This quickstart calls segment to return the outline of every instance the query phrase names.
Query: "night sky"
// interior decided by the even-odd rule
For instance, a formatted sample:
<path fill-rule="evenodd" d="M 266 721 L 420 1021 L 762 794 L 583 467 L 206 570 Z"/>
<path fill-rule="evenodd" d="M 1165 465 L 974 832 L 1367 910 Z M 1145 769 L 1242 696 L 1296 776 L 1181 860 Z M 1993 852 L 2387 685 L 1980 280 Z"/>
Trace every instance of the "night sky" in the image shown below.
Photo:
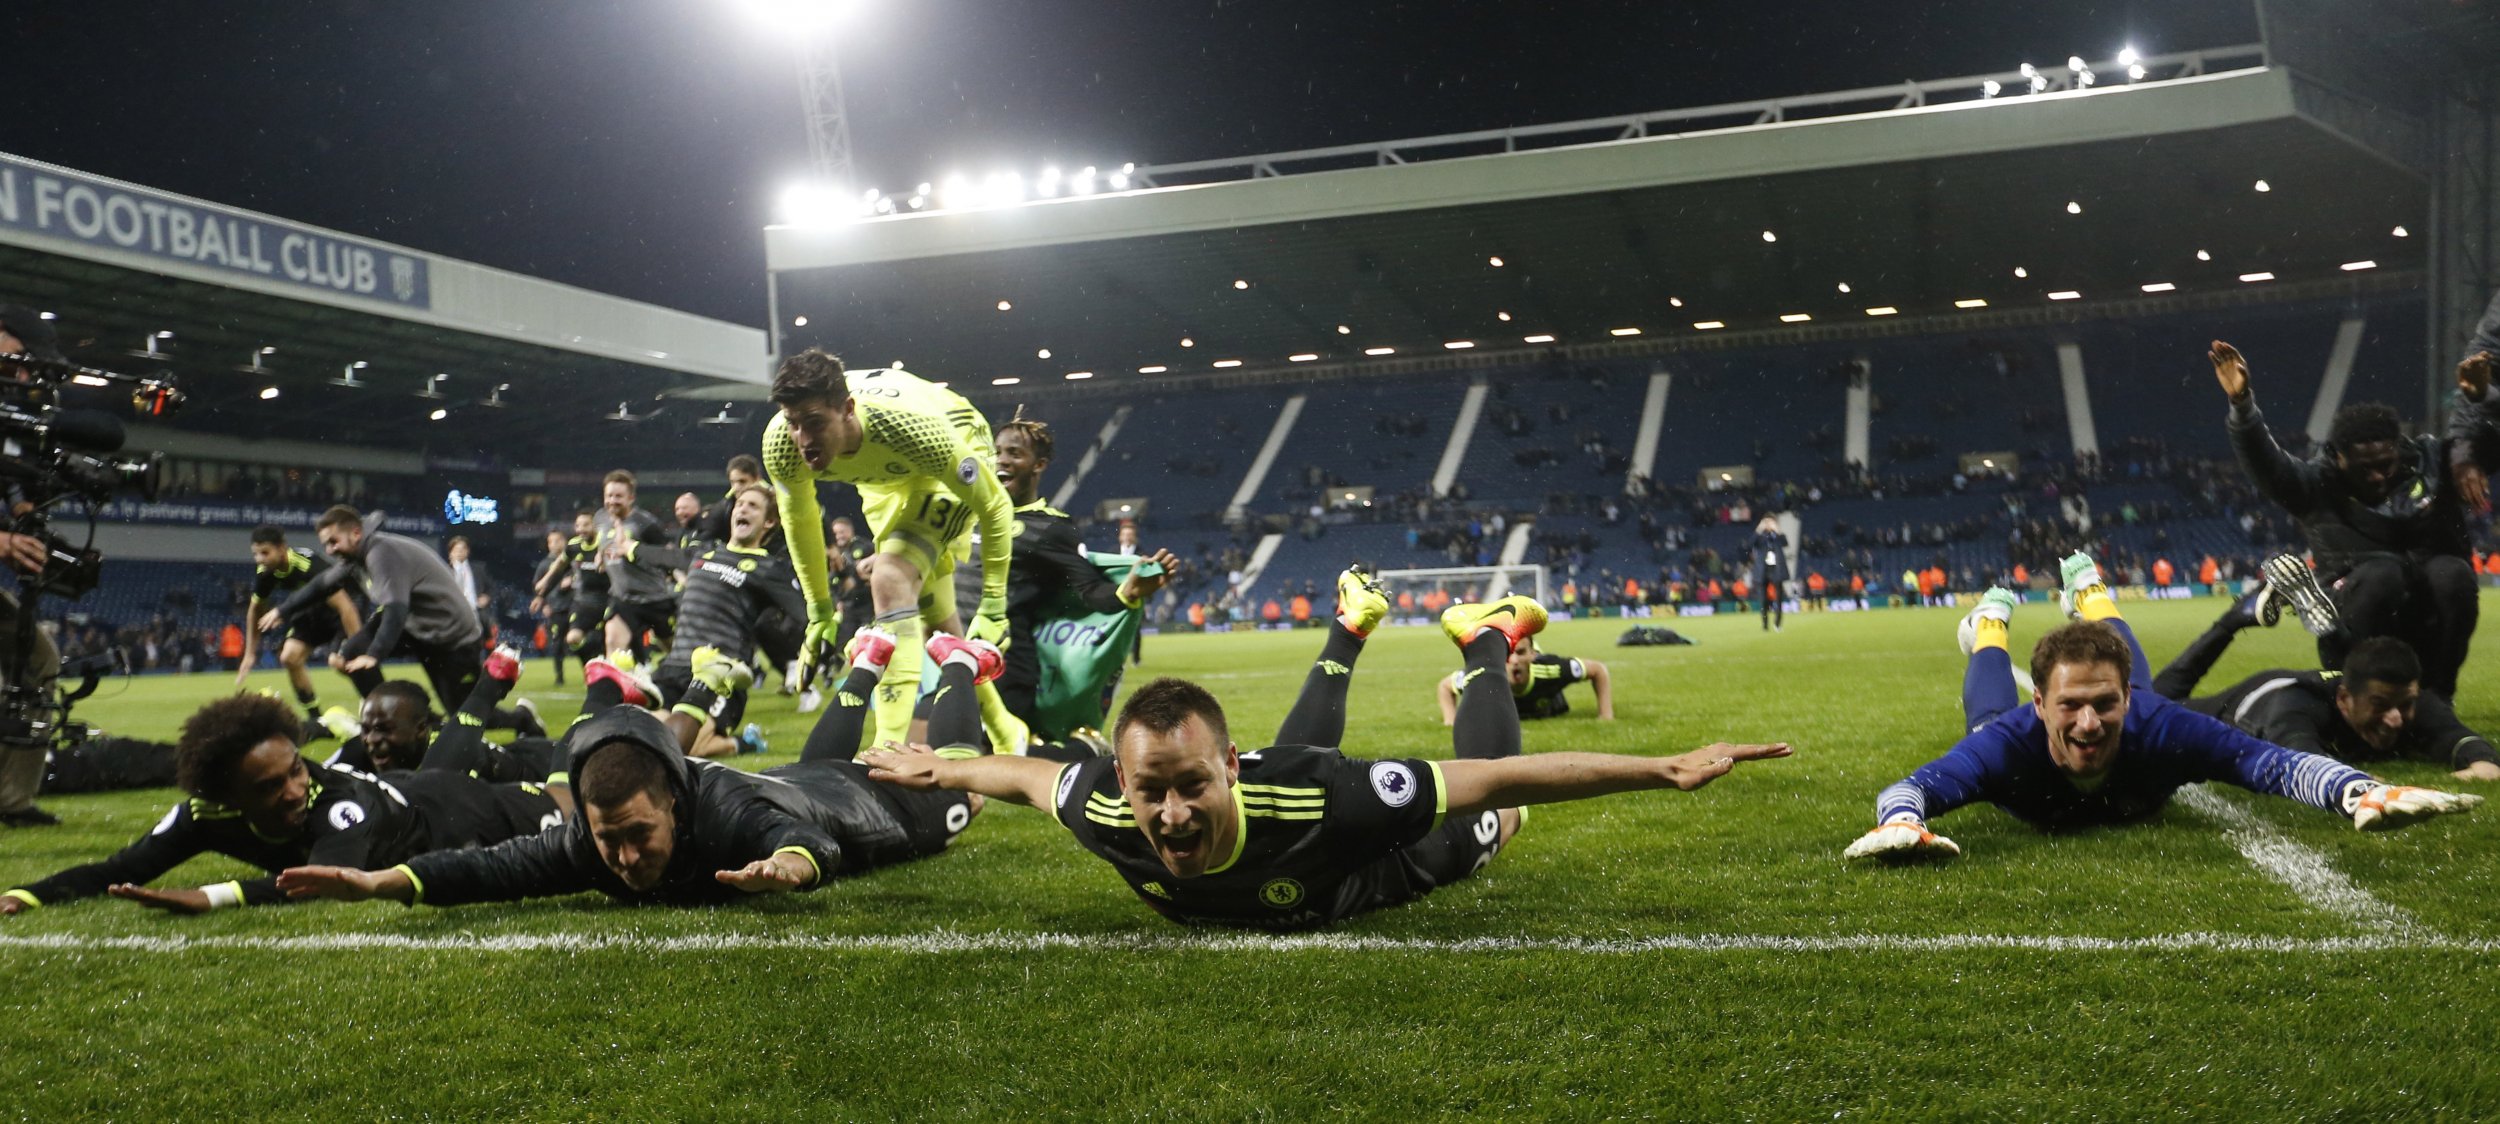
<path fill-rule="evenodd" d="M 11 0 L 0 13 L 11 46 L 0 150 L 576 285 L 753 325 L 763 320 L 761 235 L 780 189 L 807 167 L 794 54 L 730 0 L 315 0 L 201 3 Z M 1168 162 L 1563 120 L 1933 78 L 2111 55 L 2128 43 L 2148 54 L 2255 41 L 2248 0 L 2141 0 L 2133 3 L 1923 2 L 1369 3 L 1341 0 L 856 0 L 838 30 L 858 163 L 867 182 L 896 193 L 946 173 Z"/>

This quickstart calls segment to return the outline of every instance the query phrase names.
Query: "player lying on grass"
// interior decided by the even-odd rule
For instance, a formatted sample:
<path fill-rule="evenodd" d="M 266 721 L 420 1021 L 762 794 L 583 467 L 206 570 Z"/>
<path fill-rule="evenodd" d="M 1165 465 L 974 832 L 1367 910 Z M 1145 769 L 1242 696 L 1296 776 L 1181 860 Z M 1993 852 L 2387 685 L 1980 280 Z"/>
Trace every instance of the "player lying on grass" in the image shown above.
<path fill-rule="evenodd" d="M 1564 689 L 1579 682 L 1590 682 L 1595 694 L 1599 721 L 1613 721 L 1611 681 L 1607 665 L 1597 660 L 1564 657 L 1542 653 L 1532 637 L 1523 641 L 1507 660 L 1505 671 L 1519 719 L 1526 720 L 1559 717 L 1571 710 Z M 1455 724 L 1460 694 L 1469 673 L 1462 668 L 1437 682 L 1436 693 L 1445 726 Z"/>
<path fill-rule="evenodd" d="M 897 368 L 847 372 L 839 358 L 811 349 L 783 360 L 775 374 L 769 397 L 778 409 L 762 437 L 762 463 L 775 491 L 807 612 L 807 637 L 801 661 L 809 664 L 833 650 L 842 618 L 829 583 L 823 514 L 815 492 L 819 481 L 843 481 L 857 486 L 877 548 L 867 572 L 877 626 L 893 634 L 907 654 L 919 650 L 925 637 L 940 631 L 1002 645 L 1008 641 L 1007 584 L 1017 523 L 1013 504 L 995 475 L 992 429 L 976 408 L 961 396 Z M 875 725 L 878 743 L 901 743 L 908 733 L 922 669 L 907 658 L 887 672 L 878 691 Z M 975 525 L 980 530 L 981 595 L 969 630 L 961 621 L 950 576 L 957 560 L 968 557 Z M 1013 751 L 1027 742 L 1024 724 L 1009 714 L 995 687 L 985 683 L 976 690 L 993 744 Z"/>
<path fill-rule="evenodd" d="M 326 728 L 341 739 L 341 746 L 323 763 L 365 772 L 410 771 L 422 768 L 435 745 L 447 737 L 456 737 L 461 755 L 471 754 L 466 743 L 480 741 L 483 727 L 473 725 L 474 713 L 455 711 L 448 729 L 433 712 L 424 686 L 408 680 L 388 680 L 369 694 L 353 717 L 342 708 L 333 708 L 321 718 Z M 501 747 L 484 743 L 468 767 L 474 776 L 492 782 L 562 782 L 563 753 L 558 744 L 542 736 L 524 735 Z M 517 675 L 518 655 L 506 647 L 488 658 L 486 674 L 471 695 L 488 694 L 487 707 L 498 706 L 515 684 L 506 675 Z M 535 708 L 526 701 L 512 709 L 536 726 Z"/>
<path fill-rule="evenodd" d="M 300 755 L 301 731 L 292 709 L 274 697 L 248 693 L 210 702 L 185 720 L 177 747 L 177 782 L 192 798 L 174 806 L 146 835 L 104 861 L 74 867 L 0 896 L 0 916 L 103 893 L 177 913 L 198 913 L 229 906 L 278 904 L 287 900 L 272 877 L 183 889 L 151 889 L 144 885 L 200 853 L 221 854 L 275 873 L 311 862 L 354 866 L 387 865 L 430 852 L 483 846 L 534 834 L 560 820 L 570 804 L 562 784 L 488 783 L 470 773 L 495 769 L 481 731 L 501 692 L 487 686 L 498 681 L 508 686 L 520 669 L 505 650 L 487 662 L 488 678 L 472 691 L 459 717 L 425 753 L 423 769 L 376 774 L 309 762 Z"/>
<path fill-rule="evenodd" d="M 867 757 L 877 777 L 911 785 L 974 792 L 1053 812 L 1083 846 L 1110 863 L 1147 905 L 1177 922 L 1282 929 L 1319 925 L 1409 901 L 1469 875 L 1494 858 L 1521 824 L 1520 807 L 1640 789 L 1701 787 L 1743 761 L 1788 755 L 1786 745 L 1715 746 L 1667 759 L 1570 752 L 1521 757 L 1519 721 L 1502 668 L 1511 651 L 1546 623 L 1543 609 L 1527 597 L 1453 607 L 1443 614 L 1443 629 L 1466 655 L 1472 687 L 1463 693 L 1453 737 L 1457 760 L 1365 759 L 1341 755 L 1349 677 L 1369 633 L 1388 611 L 1385 597 L 1363 575 L 1350 571 L 1339 579 L 1339 610 L 1299 698 L 1268 749 L 1239 754 L 1219 703 L 1200 686 L 1170 677 L 1147 684 L 1129 698 L 1114 727 L 1115 756 L 1068 765 L 1013 755 L 964 760 L 923 752 L 874 751 Z"/>
<path fill-rule="evenodd" d="M 2400 756 L 2444 763 L 2458 780 L 2500 781 L 2500 757 L 2489 742 L 2459 719 L 2446 699 L 2421 690 L 2422 665 L 2410 646 L 2397 637 L 2381 635 L 2364 640 L 2350 648 L 2342 671 L 2274 669 L 2259 672 L 2212 696 L 2191 697 L 2198 683 L 2228 649 L 2240 630 L 2261 625 L 2258 593 L 2234 602 L 2205 633 L 2186 647 L 2152 681 L 2153 692 L 2270 743 L 2351 762 Z"/>
<path fill-rule="evenodd" d="M 2076 620 L 2044 635 L 2033 649 L 2030 671 L 2039 692 L 2032 706 L 2022 706 L 2014 683 L 2007 622 L 2016 597 L 2003 589 L 1991 589 L 1971 615 L 1973 643 L 1963 688 L 1967 735 L 1946 754 L 1885 789 L 1878 798 L 1879 825 L 1845 849 L 1844 858 L 1959 855 L 1958 845 L 1928 829 L 1930 819 L 1982 799 L 2039 828 L 2057 830 L 2137 821 L 2155 815 L 2184 785 L 2218 780 L 2349 816 L 2361 830 L 2389 830 L 2432 815 L 2469 810 L 2482 798 L 2414 787 L 2386 785 L 2331 758 L 2271 744 L 2161 697 L 2152 691 L 2141 650 L 2091 559 L 2078 552 L 2062 565 L 2066 597 Z"/>
<path fill-rule="evenodd" d="M 681 744 L 692 739 L 713 697 L 716 664 L 699 669 L 688 696 L 666 720 L 634 705 L 610 705 L 575 724 L 565 735 L 581 814 L 557 828 L 488 848 L 417 856 L 387 869 L 315 864 L 282 872 L 278 883 L 290 896 L 360 900 L 381 897 L 409 904 L 456 905 L 598 891 L 625 902 L 694 905 L 736 900 L 747 894 L 813 889 L 832 876 L 854 874 L 939 853 L 967 826 L 982 804 L 979 796 L 911 791 L 870 780 L 868 769 L 852 760 L 868 708 L 864 694 L 837 699 L 797 762 L 753 774 L 683 754 Z M 928 646 L 941 668 L 940 698 L 932 733 L 957 746 L 979 741 L 978 706 L 970 697 L 975 677 L 996 675 L 996 650 L 940 634 Z M 865 633 L 854 641 L 854 658 L 885 664 L 892 641 Z"/>
<path fill-rule="evenodd" d="M 796 619 L 807 611 L 788 557 L 768 551 L 762 544 L 775 525 L 773 492 L 762 485 L 747 485 L 732 494 L 729 540 L 719 545 L 694 550 L 626 542 L 626 559 L 685 572 L 671 648 L 654 670 L 651 681 L 665 700 L 681 699 L 692 682 L 697 654 L 709 650 L 748 665 L 758 645 L 758 625 L 768 611 L 778 609 Z M 749 692 L 745 684 L 719 698 L 686 750 L 697 757 L 716 757 L 765 749 L 760 729 L 751 725 L 740 731 Z"/>

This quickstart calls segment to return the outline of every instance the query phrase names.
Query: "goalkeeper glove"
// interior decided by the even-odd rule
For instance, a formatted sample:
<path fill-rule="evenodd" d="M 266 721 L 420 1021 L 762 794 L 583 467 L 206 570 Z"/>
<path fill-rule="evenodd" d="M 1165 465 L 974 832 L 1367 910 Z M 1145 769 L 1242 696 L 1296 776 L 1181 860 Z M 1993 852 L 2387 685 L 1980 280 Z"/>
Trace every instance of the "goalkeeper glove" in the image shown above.
<path fill-rule="evenodd" d="M 1946 858 L 1960 855 L 1960 848 L 1950 839 L 1933 833 L 1919 820 L 1903 815 L 1868 832 L 1843 851 L 1844 861 L 1870 858 L 1901 859 L 1924 857 Z"/>
<path fill-rule="evenodd" d="M 966 633 L 966 639 L 988 642 L 1003 651 L 1010 645 L 1009 629 L 1004 598 L 984 597 L 975 616 Z"/>
<path fill-rule="evenodd" d="M 827 604 L 810 603 L 808 607 L 808 622 L 803 634 L 798 658 L 800 682 L 813 682 L 820 664 L 833 655 L 840 628 L 840 615 L 837 607 Z"/>
<path fill-rule="evenodd" d="M 2347 795 L 2355 829 L 2368 831 L 2396 829 L 2433 816 L 2466 812 L 2483 802 L 2480 795 L 2451 793 L 2422 787 L 2385 785 L 2371 782 L 2369 787 L 2361 788 L 2357 796 Z"/>

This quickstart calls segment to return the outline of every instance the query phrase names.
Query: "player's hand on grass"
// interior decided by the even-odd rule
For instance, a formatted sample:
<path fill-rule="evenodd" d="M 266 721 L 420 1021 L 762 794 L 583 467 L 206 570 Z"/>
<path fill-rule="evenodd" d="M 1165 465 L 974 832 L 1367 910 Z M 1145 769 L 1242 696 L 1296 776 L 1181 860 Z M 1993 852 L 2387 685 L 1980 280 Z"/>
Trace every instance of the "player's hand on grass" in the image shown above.
<path fill-rule="evenodd" d="M 1726 743 L 1718 743 L 1665 760 L 1670 780 L 1679 790 L 1692 792 L 1731 771 L 1738 762 L 1791 756 L 1792 749 L 1785 743 L 1733 745 Z"/>
<path fill-rule="evenodd" d="M 1875 858 L 1893 861 L 1916 858 L 1947 858 L 1960 855 L 1960 848 L 1951 839 L 1932 833 L 1921 820 L 1910 818 L 1898 818 L 1868 832 L 1844 850 L 1844 861 Z"/>
<path fill-rule="evenodd" d="M 2368 831 L 2397 829 L 2434 816 L 2467 812 L 2484 801 L 2480 795 L 2450 793 L 2422 787 L 2378 785 L 2363 792 L 2355 803 L 2352 814 L 2355 829 Z"/>
<path fill-rule="evenodd" d="M 2250 372 L 2244 357 L 2232 345 L 2220 340 L 2213 340 L 2209 350 L 2209 355 L 2218 383 L 2233 402 L 2243 401 L 2250 393 Z"/>
<path fill-rule="evenodd" d="M 353 902 L 369 900 L 378 894 L 380 876 L 374 872 L 335 866 L 304 866 L 284 870 L 277 877 L 278 888 L 293 900 L 324 899 Z"/>
<path fill-rule="evenodd" d="M 716 871 L 716 880 L 748 893 L 776 893 L 793 891 L 807 886 L 816 876 L 814 865 L 801 855 L 784 851 L 736 870 Z"/>
<path fill-rule="evenodd" d="M 941 788 L 935 775 L 943 762 L 928 745 L 922 744 L 899 746 L 888 744 L 870 750 L 859 759 L 870 768 L 870 779 L 917 791 L 935 791 Z"/>
<path fill-rule="evenodd" d="M 2477 761 L 2462 769 L 2454 771 L 2451 775 L 2456 779 L 2470 781 L 2500 781 L 2500 764 L 2486 761 Z"/>
<path fill-rule="evenodd" d="M 123 883 L 110 886 L 107 891 L 113 896 L 151 908 L 179 914 L 202 914 L 210 911 L 214 907 L 205 891 L 198 889 L 178 889 L 160 890 L 133 884 Z"/>
<path fill-rule="evenodd" d="M 11 897 L 0 897 L 0 917 L 12 916 L 29 911 L 33 908 L 25 903 L 21 898 Z"/>

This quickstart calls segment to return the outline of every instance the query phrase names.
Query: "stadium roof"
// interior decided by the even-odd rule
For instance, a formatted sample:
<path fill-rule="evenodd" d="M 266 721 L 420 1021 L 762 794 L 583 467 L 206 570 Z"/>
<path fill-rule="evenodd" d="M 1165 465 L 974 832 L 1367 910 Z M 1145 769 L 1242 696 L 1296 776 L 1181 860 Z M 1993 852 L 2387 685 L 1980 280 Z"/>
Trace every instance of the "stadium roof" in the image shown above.
<path fill-rule="evenodd" d="M 285 408 L 276 429 L 401 448 L 427 442 L 494 450 L 583 423 L 627 400 L 638 411 L 663 391 L 766 377 L 766 344 L 757 330 L 11 156 L 0 156 L 0 293 L 56 316 L 65 351 L 84 364 L 134 372 L 172 370 L 193 396 L 183 427 L 230 432 L 266 432 L 272 412 L 258 407 L 265 388 L 276 387 Z M 436 409 L 448 410 L 451 427 L 424 428 Z M 481 409 L 492 398 L 526 410 Z M 352 370 L 358 387 L 334 385 Z"/>
<path fill-rule="evenodd" d="M 2005 74 L 1492 133 L 1134 170 L 1129 191 L 773 227 L 766 232 L 785 350 L 818 343 L 865 364 L 901 361 L 932 378 L 1055 384 L 1082 373 L 1093 387 L 1190 373 L 1343 365 L 1389 369 L 1414 357 L 1528 348 L 1671 349 L 1750 329 L 1858 324 L 2016 307 L 2065 308 L 2156 293 L 2215 296 L 2271 284 L 2317 286 L 2421 269 L 2427 143 L 2420 124 L 2266 63 L 2263 47 L 2239 47 L 2137 60 L 2138 82 L 2119 59 L 2041 72 Z"/>

